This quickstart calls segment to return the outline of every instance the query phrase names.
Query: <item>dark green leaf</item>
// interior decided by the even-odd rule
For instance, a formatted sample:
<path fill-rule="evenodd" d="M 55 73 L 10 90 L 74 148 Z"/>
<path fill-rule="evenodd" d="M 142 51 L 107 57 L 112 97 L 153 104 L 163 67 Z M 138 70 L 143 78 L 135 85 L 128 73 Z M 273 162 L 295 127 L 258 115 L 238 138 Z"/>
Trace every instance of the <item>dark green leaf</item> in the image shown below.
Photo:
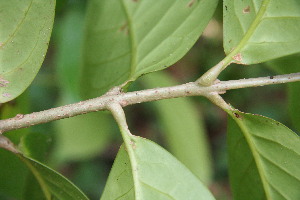
<path fill-rule="evenodd" d="M 212 169 L 211 158 L 207 141 L 205 130 L 203 126 L 203 121 L 200 115 L 201 112 L 191 100 L 186 98 L 177 98 L 175 99 L 161 100 L 154 103 L 158 117 L 158 121 L 162 126 L 162 132 L 171 153 L 180 161 L 184 164 L 206 184 L 209 184 L 212 179 Z M 151 88 L 161 87 L 165 87 L 178 84 L 166 73 L 161 72 L 157 72 L 147 75 L 142 78 L 142 83 Z"/>
<path fill-rule="evenodd" d="M 6 1 L 2 0 L 0 3 L 1 12 L 0 13 L 0 25 L 1 29 L 0 34 L 0 103 L 9 101 L 15 98 L 23 92 L 30 84 L 36 75 L 44 59 L 47 50 L 52 28 L 54 18 L 55 0 L 46 0 L 42 1 L 38 0 L 25 0 L 21 1 L 15 0 Z"/>
<path fill-rule="evenodd" d="M 4 136 L 0 135 L 0 147 L 12 152 L 16 156 L 26 165 L 35 177 L 39 184 L 44 194 L 45 199 L 50 200 L 54 199 L 65 200 L 88 200 L 88 198 L 74 185 L 68 180 L 53 170 L 37 161 L 30 158 L 20 152 L 16 148 L 10 140 Z M 15 173 L 12 169 L 17 166 L 18 167 L 20 165 L 12 165 L 10 170 L 7 171 Z M 28 193 L 25 193 L 26 199 L 28 199 Z M 18 178 L 22 179 L 26 177 L 23 176 Z M 34 190 L 33 194 L 36 194 Z"/>
<path fill-rule="evenodd" d="M 21 199 L 24 191 L 24 187 L 26 182 L 26 177 L 28 174 L 28 170 L 20 160 L 15 156 L 11 153 L 5 150 L 1 149 L 0 150 L 0 160 L 1 158 L 0 165 L 0 194 L 11 197 L 17 199 Z"/>
<path fill-rule="evenodd" d="M 272 59 L 295 53 L 300 52 L 300 2 L 297 0 L 288 0 L 284 1 L 272 0 L 246 0 L 242 1 L 238 0 L 224 0 L 224 47 L 225 51 L 234 62 L 245 64 L 250 64 L 262 62 Z"/>
<path fill-rule="evenodd" d="M 234 123 L 231 119 L 229 123 L 228 134 L 229 164 L 230 178 L 234 199 L 239 200 L 275 200 L 300 199 L 300 144 L 300 138 L 288 128 L 276 121 L 262 116 L 243 113 L 238 111 L 227 111 L 236 123 Z"/>
<path fill-rule="evenodd" d="M 91 98 L 102 94 L 113 86 L 119 85 L 129 81 L 133 81 L 143 74 L 163 69 L 171 65 L 180 59 L 192 46 L 198 38 L 210 19 L 217 5 L 218 0 L 184 0 L 180 1 L 172 0 L 156 1 L 155 3 L 151 1 L 129 0 L 93 0 L 89 2 L 84 49 L 84 71 L 83 69 L 82 91 L 85 97 Z"/>
<path fill-rule="evenodd" d="M 55 198 L 61 200 L 88 200 L 88 198 L 74 185 L 68 180 L 64 177 L 53 170 L 37 161 L 34 160 L 30 158 L 20 154 L 18 154 L 18 157 L 24 162 L 34 175 L 36 179 L 37 179 L 44 193 L 44 194 L 48 200 Z"/>
<path fill-rule="evenodd" d="M 128 151 L 122 146 L 118 154 L 109 177 L 103 194 L 101 200 L 120 199 L 126 199 L 130 200 L 134 199 L 145 200 L 162 199 L 166 200 L 168 199 L 187 200 L 191 199 L 204 200 L 215 199 L 203 185 L 191 172 L 169 153 L 156 144 L 146 139 L 134 136 L 130 136 L 131 144 L 133 150 L 133 154 L 131 158 L 129 158 Z"/>

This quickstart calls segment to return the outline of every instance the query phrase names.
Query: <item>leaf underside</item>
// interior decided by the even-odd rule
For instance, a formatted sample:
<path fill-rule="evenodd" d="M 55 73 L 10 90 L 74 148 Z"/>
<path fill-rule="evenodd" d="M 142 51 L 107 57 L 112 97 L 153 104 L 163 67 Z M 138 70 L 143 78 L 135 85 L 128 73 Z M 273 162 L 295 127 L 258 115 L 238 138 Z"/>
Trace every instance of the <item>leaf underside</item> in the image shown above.
<path fill-rule="evenodd" d="M 180 1 L 172 0 L 157 1 L 154 3 L 150 1 L 120 0 L 92 0 L 89 3 L 86 25 L 86 29 L 83 60 L 83 67 L 82 92 L 85 98 L 91 98 L 102 94 L 112 87 L 127 82 L 133 81 L 141 75 L 154 71 L 161 70 L 171 65 L 180 59 L 192 46 L 196 41 L 207 24 L 213 13 L 217 4 L 218 0 L 184 0 Z"/>
<path fill-rule="evenodd" d="M 104 192 L 100 200 L 105 200 L 126 199 L 130 200 L 134 199 L 145 200 L 161 199 L 168 200 L 172 200 L 176 199 L 181 200 L 195 200 L 193 199 L 202 200 L 214 199 L 210 193 L 196 177 L 192 173 L 170 154 L 156 144 L 148 140 L 135 136 L 131 136 L 132 146 L 134 152 L 134 156 L 131 159 L 123 145 L 121 147 L 109 176 Z M 137 167 L 136 169 L 132 169 L 131 164 L 133 161 Z M 137 194 L 140 198 L 135 198 Z M 137 179 L 133 178 L 134 175 Z"/>
<path fill-rule="evenodd" d="M 224 47 L 226 54 L 229 54 L 236 63 L 249 64 L 259 63 L 276 58 L 300 52 L 300 1 L 296 0 L 288 0 L 284 1 L 272 0 L 246 0 L 242 1 L 238 0 L 224 0 Z"/>
<path fill-rule="evenodd" d="M 8 1 L 0 1 L 0 26 L 1 27 L 0 34 L 0 103 L 3 103 L 12 100 L 22 93 L 30 84 L 36 75 L 45 57 L 46 52 L 51 33 L 54 18 L 55 0 L 46 0 L 42 1 L 38 0 L 25 0 L 21 1 L 17 0 L 12 0 Z"/>
<path fill-rule="evenodd" d="M 284 200 L 289 199 L 291 200 L 300 198 L 300 144 L 299 136 L 283 125 L 276 121 L 262 116 L 243 113 L 238 111 L 228 111 L 234 120 L 229 120 L 228 137 L 229 159 L 229 166 L 230 178 L 234 199 L 239 200 Z"/>

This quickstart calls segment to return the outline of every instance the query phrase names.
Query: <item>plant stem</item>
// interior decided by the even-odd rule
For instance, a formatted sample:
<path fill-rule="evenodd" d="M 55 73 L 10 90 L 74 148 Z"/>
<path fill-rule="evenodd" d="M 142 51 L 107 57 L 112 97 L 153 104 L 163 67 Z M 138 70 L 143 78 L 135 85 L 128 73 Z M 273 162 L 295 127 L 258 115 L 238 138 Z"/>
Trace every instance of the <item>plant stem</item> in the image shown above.
<path fill-rule="evenodd" d="M 91 112 L 95 112 L 101 110 L 108 110 L 107 106 L 112 102 L 116 102 L 123 107 L 144 102 L 156 101 L 157 100 L 181 97 L 190 96 L 207 96 L 211 93 L 223 93 L 228 90 L 235 89 L 268 85 L 300 81 L 300 73 L 299 73 L 265 77 L 225 81 L 220 81 L 210 86 L 202 86 L 195 82 L 192 82 L 176 86 L 169 87 L 157 88 L 125 93 L 115 92 L 111 92 L 99 97 L 92 99 L 47 110 L 24 115 L 23 114 L 19 114 L 12 118 L 3 120 L 0 120 L 0 133 L 6 132 L 12 130 L 29 127 L 35 125 L 49 122 L 60 119 L 67 118 Z"/>
<path fill-rule="evenodd" d="M 107 109 L 110 110 L 116 121 L 117 122 L 122 135 L 123 140 L 129 157 L 132 170 L 133 180 L 134 178 L 134 183 L 135 191 L 134 189 L 135 195 L 135 199 L 140 199 L 138 189 L 139 180 L 137 170 L 138 170 L 136 158 L 134 153 L 134 149 L 135 143 L 132 139 L 132 135 L 129 129 L 126 121 L 126 117 L 123 109 L 121 105 L 117 102 L 112 102 L 107 105 Z"/>
<path fill-rule="evenodd" d="M 240 41 L 238 45 L 220 62 L 205 73 L 195 82 L 197 82 L 202 85 L 207 86 L 212 85 L 222 71 L 226 69 L 226 67 L 232 63 L 243 64 L 242 56 L 241 51 L 244 48 L 254 32 L 257 28 L 261 21 L 266 11 L 267 7 L 270 2 L 270 0 L 264 0 L 255 18 L 247 31 Z"/>

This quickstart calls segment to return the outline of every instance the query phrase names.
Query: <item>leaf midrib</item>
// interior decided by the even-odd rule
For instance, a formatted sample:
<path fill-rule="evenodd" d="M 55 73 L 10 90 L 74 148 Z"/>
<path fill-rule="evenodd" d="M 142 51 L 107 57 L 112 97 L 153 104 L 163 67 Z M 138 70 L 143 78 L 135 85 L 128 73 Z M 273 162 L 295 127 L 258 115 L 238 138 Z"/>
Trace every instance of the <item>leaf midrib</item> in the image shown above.
<path fill-rule="evenodd" d="M 51 194 L 48 188 L 46 183 L 45 182 L 45 181 L 41 175 L 32 164 L 28 159 L 27 161 L 27 158 L 22 155 L 18 155 L 18 156 L 28 167 L 34 175 L 40 185 L 41 188 L 46 198 L 46 199 L 51 200 Z"/>
<path fill-rule="evenodd" d="M 121 1 L 122 7 L 123 8 L 126 18 L 127 18 L 128 28 L 130 38 L 129 38 L 131 46 L 131 59 L 130 70 L 130 74 L 129 78 L 130 80 L 132 76 L 133 77 L 136 70 L 137 62 L 137 48 L 135 38 L 136 38 L 135 35 L 132 22 L 132 19 L 129 12 L 127 6 L 126 8 L 126 3 L 124 3 L 124 0 Z"/>
<path fill-rule="evenodd" d="M 264 0 L 261 5 L 259 10 L 254 20 L 247 31 L 246 32 L 246 33 L 237 46 L 232 52 L 228 54 L 224 60 L 226 65 L 227 64 L 228 64 L 234 60 L 233 57 L 239 53 L 240 53 L 240 51 L 246 44 L 249 40 L 256 29 L 260 23 L 266 10 L 270 0 Z M 241 62 L 243 62 L 242 60 Z"/>
<path fill-rule="evenodd" d="M 255 161 L 259 175 L 260 176 L 267 200 L 271 200 L 271 196 L 269 188 L 267 179 L 264 174 L 263 172 L 264 170 L 262 165 L 263 165 L 259 155 L 259 152 L 256 151 L 256 148 L 254 143 L 251 138 L 251 135 L 247 128 L 240 119 L 236 119 L 235 116 L 232 116 L 233 118 L 237 123 L 242 131 L 243 134 L 252 153 L 254 161 Z"/>

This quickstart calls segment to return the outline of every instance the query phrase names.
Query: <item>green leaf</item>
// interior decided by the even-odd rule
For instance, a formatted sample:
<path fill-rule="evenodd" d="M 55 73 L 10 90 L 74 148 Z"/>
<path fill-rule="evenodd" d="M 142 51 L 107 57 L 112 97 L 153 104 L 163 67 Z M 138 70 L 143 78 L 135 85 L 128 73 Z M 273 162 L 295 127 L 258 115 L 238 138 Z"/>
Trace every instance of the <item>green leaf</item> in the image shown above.
<path fill-rule="evenodd" d="M 242 1 L 238 0 L 224 0 L 224 48 L 230 59 L 236 63 L 249 64 L 257 63 L 295 53 L 300 52 L 300 2 L 297 0 L 288 0 L 284 1 L 272 0 L 246 0 Z"/>
<path fill-rule="evenodd" d="M 84 52 L 82 88 L 83 95 L 88 98 L 98 96 L 114 86 L 133 81 L 143 74 L 163 69 L 171 65 L 183 57 L 196 41 L 212 16 L 218 2 L 217 0 L 184 0 L 180 1 L 172 0 L 156 1 L 154 4 L 152 1 L 126 0 L 91 0 L 89 4 L 86 25 L 86 30 L 84 48 Z"/>
<path fill-rule="evenodd" d="M 11 152 L 7 153 L 12 153 L 22 161 L 29 169 L 35 177 L 39 184 L 44 194 L 44 195 L 47 200 L 57 199 L 62 200 L 88 200 L 88 198 L 74 185 L 68 180 L 53 170 L 39 162 L 33 159 L 28 157 L 17 150 L 11 141 L 7 138 L 1 135 L 0 136 L 0 148 L 3 148 Z M 12 165 L 10 171 L 12 172 L 13 167 L 19 167 L 19 165 Z M 26 177 L 19 177 L 21 180 Z M 28 199 L 28 196 L 25 198 Z M 29 194 L 24 194 L 27 195 Z"/>
<path fill-rule="evenodd" d="M 208 143 L 206 136 L 206 132 L 203 124 L 203 120 L 200 116 L 201 112 L 191 100 L 186 98 L 177 98 L 175 99 L 161 100 L 154 103 L 158 117 L 157 123 L 162 124 L 162 135 L 165 139 L 171 153 L 180 161 L 184 164 L 207 185 L 212 181 L 212 166 Z M 165 87 L 178 84 L 167 73 L 161 72 L 157 72 L 145 76 L 141 79 L 142 83 L 151 88 L 161 87 Z"/>
<path fill-rule="evenodd" d="M 62 95 L 69 95 L 73 96 L 78 99 L 79 98 L 80 74 L 80 67 L 82 60 L 82 51 L 83 33 L 84 17 L 83 6 L 81 2 L 75 2 L 70 4 L 66 13 L 59 22 L 55 32 L 54 42 L 56 43 L 56 48 L 57 48 L 55 60 L 57 68 L 58 79 L 60 83 L 59 85 Z"/>
<path fill-rule="evenodd" d="M 22 153 L 29 157 L 39 161 L 44 161 L 46 157 L 46 153 L 48 152 L 52 139 L 48 134 L 39 133 L 33 132 L 31 132 L 26 134 L 21 138 L 21 141 L 18 146 L 19 146 Z"/>
<path fill-rule="evenodd" d="M 111 127 L 112 121 L 111 116 L 103 112 L 98 113 L 91 113 L 57 121 L 56 124 L 56 128 L 57 132 L 56 137 L 57 142 L 54 151 L 55 156 L 58 162 L 75 160 L 79 160 L 88 159 L 98 154 L 104 150 L 112 139 Z"/>
<path fill-rule="evenodd" d="M 88 159 L 102 152 L 108 145 L 112 137 L 110 125 L 112 121 L 110 116 L 103 112 L 98 112 L 62 120 L 55 122 L 56 133 L 56 144 L 53 155 L 56 162 L 61 162 Z M 57 51 L 55 59 L 57 67 L 57 72 L 60 84 L 59 84 L 61 93 L 58 105 L 64 105 L 80 101 L 79 89 L 80 83 L 80 69 L 82 49 L 83 31 L 84 13 L 82 7 L 83 6 L 82 2 L 77 2 L 70 4 L 70 6 L 60 22 L 56 33 Z"/>
<path fill-rule="evenodd" d="M 300 199 L 300 144 L 300 138 L 288 128 L 276 121 L 262 116 L 243 113 L 238 111 L 227 111 L 236 123 L 231 119 L 229 123 L 228 134 L 229 164 L 230 180 L 234 199 L 240 200 L 275 200 Z"/>
<path fill-rule="evenodd" d="M 146 139 L 134 136 L 130 136 L 131 143 L 133 154 L 131 158 L 129 158 L 128 151 L 122 145 L 118 154 L 109 177 L 103 194 L 100 200 L 121 199 L 126 199 L 130 200 L 135 199 L 141 200 L 168 199 L 186 200 L 190 199 L 205 200 L 214 199 L 214 198 L 201 182 L 184 166 L 170 154 L 158 145 Z"/>
<path fill-rule="evenodd" d="M 300 82 L 296 82 L 292 83 L 287 83 L 288 89 L 288 108 L 290 117 L 294 127 L 300 132 L 300 122 L 299 124 L 300 118 L 300 108 L 299 104 L 300 100 L 300 92 L 299 94 L 300 88 Z M 300 71 L 300 54 L 296 54 L 294 55 L 288 56 L 268 62 L 267 61 L 267 65 L 277 72 L 283 74 L 296 73 Z"/>
<path fill-rule="evenodd" d="M 22 1 L 14 0 L 8 1 L 1 1 L 0 6 L 1 10 L 0 15 L 0 25 L 1 29 L 0 34 L 0 103 L 9 101 L 15 98 L 23 92 L 30 84 L 36 75 L 44 59 L 47 50 L 52 28 L 54 18 L 55 0 L 46 0 L 42 1 L 38 0 L 24 0 Z"/>
<path fill-rule="evenodd" d="M 20 154 L 18 154 L 19 158 L 24 162 L 34 175 L 35 177 L 38 181 L 47 199 L 51 200 L 49 199 L 55 198 L 61 200 L 88 200 L 88 198 L 74 185 L 68 180 L 64 177 L 48 167 L 39 162 Z"/>
<path fill-rule="evenodd" d="M 26 177 L 28 174 L 28 170 L 20 160 L 15 156 L 11 153 L 5 150 L 0 148 L 0 160 L 1 158 L 0 165 L 0 196 L 3 195 L 8 196 L 15 199 L 21 199 L 24 191 L 24 187 L 26 182 Z"/>

